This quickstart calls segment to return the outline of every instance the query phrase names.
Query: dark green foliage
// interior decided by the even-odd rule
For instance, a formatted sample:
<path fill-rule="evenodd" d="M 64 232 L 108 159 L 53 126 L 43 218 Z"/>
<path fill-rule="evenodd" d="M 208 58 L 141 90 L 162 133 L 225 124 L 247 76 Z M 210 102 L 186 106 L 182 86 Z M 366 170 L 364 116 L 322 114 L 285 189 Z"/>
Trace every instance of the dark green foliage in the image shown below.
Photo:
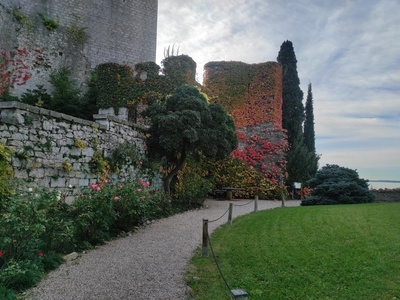
<path fill-rule="evenodd" d="M 16 300 L 17 298 L 14 292 L 11 290 L 5 287 L 0 285 L 0 299 L 5 300 Z"/>
<path fill-rule="evenodd" d="M 19 100 L 18 97 L 11 95 L 9 91 L 7 91 L 2 94 L 0 94 L 0 102 L 6 102 L 17 101 Z"/>
<path fill-rule="evenodd" d="M 4 259 L 8 261 L 13 260 L 30 259 L 37 256 L 38 252 L 50 252 L 54 251 L 64 253 L 70 251 L 73 244 L 73 222 L 68 216 L 68 206 L 58 200 L 58 194 L 55 192 L 50 192 L 46 190 L 40 190 L 26 194 L 16 193 L 8 199 L 4 208 L 0 213 L 0 251 L 2 251 Z"/>
<path fill-rule="evenodd" d="M 126 142 L 119 145 L 113 150 L 111 154 L 108 158 L 109 164 L 112 170 L 116 171 L 121 169 L 123 166 L 138 165 L 141 160 L 141 154 L 137 148 L 135 143 L 130 142 Z"/>
<path fill-rule="evenodd" d="M 311 195 L 302 201 L 302 205 L 334 204 L 345 204 L 366 203 L 373 202 L 374 198 L 373 194 L 369 191 L 367 180 L 359 178 L 358 173 L 354 170 L 336 165 L 326 165 L 316 173 L 315 178 L 309 180 L 308 184 L 312 190 Z"/>
<path fill-rule="evenodd" d="M 43 87 L 42 85 L 38 85 L 36 89 L 32 90 L 28 90 L 21 96 L 20 101 L 29 105 L 42 107 L 48 109 L 52 109 L 51 104 L 52 106 L 52 98 Z"/>
<path fill-rule="evenodd" d="M 277 60 L 282 66 L 283 71 L 282 86 L 283 91 L 282 94 L 283 101 L 282 108 L 282 127 L 287 130 L 289 149 L 287 156 L 287 171 L 289 175 L 287 182 L 291 185 L 294 182 L 304 182 L 313 177 L 318 168 L 318 163 L 319 157 L 316 153 L 315 144 L 314 119 L 313 110 L 313 102 L 311 88 L 311 83 L 309 86 L 308 91 L 306 111 L 304 115 L 304 107 L 302 102 L 303 94 L 299 86 L 300 82 L 297 71 L 297 61 L 291 41 L 285 41 L 281 46 Z M 304 133 L 302 126 L 305 116 Z"/>
<path fill-rule="evenodd" d="M 189 153 L 201 153 L 207 157 L 212 158 L 222 159 L 228 156 L 237 146 L 237 137 L 235 131 L 235 126 L 232 117 L 228 115 L 222 106 L 218 104 L 213 104 L 209 105 L 204 95 L 200 93 L 198 89 L 192 86 L 185 85 L 177 88 L 173 94 L 167 99 L 165 104 L 157 103 L 153 104 L 145 113 L 151 120 L 151 126 L 147 143 L 149 155 L 153 158 L 159 159 L 165 157 L 167 161 L 173 169 L 169 173 L 165 179 L 164 188 L 167 193 L 170 193 L 170 184 L 172 179 L 185 164 L 186 158 Z"/>
<path fill-rule="evenodd" d="M 307 98 L 306 102 L 305 111 L 304 134 L 303 133 L 304 139 L 304 144 L 310 153 L 310 157 L 307 164 L 308 171 L 310 176 L 307 179 L 314 177 L 318 169 L 319 155 L 316 154 L 315 139 L 314 119 L 313 104 L 312 87 L 310 82 L 308 89 Z"/>
<path fill-rule="evenodd" d="M 116 63 L 105 63 L 97 66 L 93 75 L 92 81 L 94 82 L 92 87 L 96 90 L 97 96 L 97 106 L 100 108 L 107 108 L 112 107 L 117 110 L 121 107 L 126 107 L 129 99 L 130 99 L 129 94 L 133 86 L 134 79 L 132 69 L 125 65 L 120 65 Z"/>
<path fill-rule="evenodd" d="M 44 274 L 44 269 L 40 262 L 32 260 L 25 260 L 21 261 L 12 261 L 8 264 L 1 270 L 0 277 L 0 284 L 10 289 L 14 290 L 18 292 L 22 291 L 33 286 L 40 281 Z"/>
<path fill-rule="evenodd" d="M 86 118 L 81 106 L 82 104 L 82 99 L 80 95 L 80 91 L 76 88 L 75 89 L 76 84 L 71 77 L 71 73 L 70 69 L 66 68 L 61 68 L 60 70 L 53 72 L 50 76 L 50 83 L 54 86 L 54 90 L 52 93 L 52 98 L 51 103 L 49 108 L 52 110 L 73 116 L 80 118 Z"/>
<path fill-rule="evenodd" d="M 170 86 L 176 87 L 187 84 L 190 85 L 195 85 L 196 83 L 195 79 L 196 71 L 196 63 L 190 56 L 186 55 L 181 55 L 177 56 L 169 56 L 165 58 L 162 62 L 163 68 L 162 72 L 168 79 Z"/>
<path fill-rule="evenodd" d="M 313 105 L 313 101 L 312 88 L 311 83 L 309 83 L 305 109 L 304 135 L 304 143 L 308 150 L 311 152 L 315 153 L 316 150 L 315 145 L 315 137 L 314 120 Z"/>
<path fill-rule="evenodd" d="M 315 161 L 315 154 L 309 151 L 304 144 L 302 134 L 299 134 L 296 139 L 295 139 L 291 148 L 287 155 L 287 163 L 286 168 L 288 175 L 287 182 L 291 184 L 295 182 L 299 182 L 304 183 L 315 175 L 316 169 L 315 165 L 313 164 Z"/>
<path fill-rule="evenodd" d="M 281 46 L 277 59 L 277 61 L 281 64 L 283 73 L 282 84 L 282 96 L 283 100 L 282 109 L 282 127 L 287 130 L 289 146 L 292 146 L 298 134 L 302 133 L 302 124 L 304 120 L 304 107 L 302 102 L 303 94 L 300 88 L 300 81 L 298 77 L 297 66 L 297 60 L 294 51 L 293 45 L 291 41 L 285 41 Z"/>

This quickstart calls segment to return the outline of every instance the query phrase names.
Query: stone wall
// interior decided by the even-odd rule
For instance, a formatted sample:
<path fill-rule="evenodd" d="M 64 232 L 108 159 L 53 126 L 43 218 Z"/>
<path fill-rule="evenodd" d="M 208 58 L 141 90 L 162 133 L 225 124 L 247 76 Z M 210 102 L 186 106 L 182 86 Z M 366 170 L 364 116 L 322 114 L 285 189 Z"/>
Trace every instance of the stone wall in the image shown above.
<path fill-rule="evenodd" d="M 76 194 L 81 188 L 97 181 L 100 175 L 93 171 L 94 157 L 99 154 L 103 157 L 107 157 L 117 146 L 126 143 L 134 143 L 139 152 L 144 151 L 144 138 L 138 126 L 113 116 L 103 114 L 95 115 L 96 122 L 91 122 L 55 112 L 17 102 L 0 102 L 0 142 L 15 149 L 15 155 L 12 161 L 15 177 L 27 182 L 29 187 L 44 187 L 58 190 L 66 196 L 66 201 L 71 202 Z M 124 169 L 126 176 L 131 175 L 136 171 L 132 165 Z"/>
<path fill-rule="evenodd" d="M 156 55 L 157 20 L 158 0 L 68 0 L 2 0 L 0 4 L 0 56 L 0 73 L 5 60 L 14 60 L 5 67 L 9 71 L 14 71 L 14 76 L 21 76 L 14 81 L 15 94 L 19 95 L 28 89 L 34 89 L 38 83 L 46 85 L 51 72 L 65 66 L 72 68 L 74 78 L 84 86 L 90 70 L 101 63 L 110 62 L 133 65 L 139 62 L 155 61 Z M 46 29 L 39 14 L 58 23 L 59 27 L 53 31 Z"/>

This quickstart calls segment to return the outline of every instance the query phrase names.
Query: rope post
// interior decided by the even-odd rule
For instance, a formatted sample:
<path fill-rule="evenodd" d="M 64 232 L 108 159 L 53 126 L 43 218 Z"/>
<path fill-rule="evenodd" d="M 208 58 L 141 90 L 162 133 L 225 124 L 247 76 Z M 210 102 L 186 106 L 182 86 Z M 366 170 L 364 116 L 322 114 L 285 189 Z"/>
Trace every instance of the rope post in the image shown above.
<path fill-rule="evenodd" d="M 233 207 L 233 203 L 230 203 L 229 206 L 228 222 L 228 225 L 232 225 L 232 217 Z"/>
<path fill-rule="evenodd" d="M 204 257 L 208 257 L 208 219 L 203 219 L 203 228 L 202 245 L 202 256 Z"/>
<path fill-rule="evenodd" d="M 258 210 L 258 195 L 255 195 L 254 210 L 254 212 L 257 212 Z"/>

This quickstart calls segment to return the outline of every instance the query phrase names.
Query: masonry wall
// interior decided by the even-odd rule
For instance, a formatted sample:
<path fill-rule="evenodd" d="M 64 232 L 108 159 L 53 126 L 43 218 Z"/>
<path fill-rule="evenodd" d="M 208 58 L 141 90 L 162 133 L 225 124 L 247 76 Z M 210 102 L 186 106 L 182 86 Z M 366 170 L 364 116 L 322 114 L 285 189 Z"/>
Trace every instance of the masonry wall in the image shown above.
<path fill-rule="evenodd" d="M 107 115 L 95 115 L 96 123 L 80 119 L 63 114 L 16 102 L 0 102 L 0 142 L 15 149 L 15 153 L 12 163 L 15 177 L 27 183 L 29 187 L 44 187 L 58 190 L 65 196 L 67 202 L 71 202 L 79 189 L 97 181 L 100 175 L 93 171 L 94 156 L 99 153 L 106 158 L 117 146 L 127 142 L 135 144 L 139 152 L 144 150 L 144 138 L 137 126 L 126 121 L 122 121 L 115 117 Z M 135 173 L 134 164 L 124 168 L 122 175 L 129 176 Z"/>
<path fill-rule="evenodd" d="M 91 69 L 101 63 L 110 62 L 133 65 L 139 62 L 155 61 L 156 55 L 157 21 L 158 0 L 47 0 L 2 0 L 0 4 L 0 52 L 6 53 L 5 59 L 14 59 L 14 64 L 6 66 L 8 70 L 18 69 L 17 72 L 23 71 L 22 75 L 14 84 L 15 94 L 21 94 L 25 90 L 35 88 L 38 83 L 46 85 L 51 72 L 65 66 L 72 68 L 74 79 L 84 85 Z M 58 22 L 60 27 L 53 31 L 46 29 L 39 14 Z M 82 29 L 84 33 L 84 40 L 77 39 L 77 35 L 71 34 L 71 28 Z M 0 73 L 4 59 L 0 55 Z M 27 17 L 22 20 L 16 19 L 16 15 Z"/>

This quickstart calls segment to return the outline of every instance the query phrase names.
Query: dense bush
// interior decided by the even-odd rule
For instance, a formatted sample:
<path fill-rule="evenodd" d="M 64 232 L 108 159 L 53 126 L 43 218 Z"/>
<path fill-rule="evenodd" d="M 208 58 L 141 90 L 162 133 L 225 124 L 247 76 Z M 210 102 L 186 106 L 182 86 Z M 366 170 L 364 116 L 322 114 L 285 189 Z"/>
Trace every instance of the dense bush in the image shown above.
<path fill-rule="evenodd" d="M 369 191 L 367 180 L 359 178 L 358 173 L 354 170 L 336 165 L 326 165 L 316 173 L 315 178 L 311 179 L 308 184 L 312 190 L 311 195 L 307 197 L 302 201 L 301 205 L 340 204 L 345 204 L 366 203 L 374 201 L 374 195 Z"/>
<path fill-rule="evenodd" d="M 150 189 L 150 182 L 143 179 L 135 179 L 122 182 L 111 182 L 103 181 L 97 184 L 92 184 L 82 191 L 82 195 L 76 199 L 73 205 L 67 205 L 62 200 L 62 195 L 46 190 L 36 190 L 24 193 L 16 192 L 1 199 L 3 205 L 0 210 L 0 299 L 14 299 L 12 291 L 21 291 L 32 286 L 38 282 L 46 272 L 58 267 L 63 261 L 62 254 L 84 249 L 103 242 L 123 231 L 131 231 L 147 221 L 167 216 L 174 212 L 173 205 L 169 199 L 163 194 Z"/>

